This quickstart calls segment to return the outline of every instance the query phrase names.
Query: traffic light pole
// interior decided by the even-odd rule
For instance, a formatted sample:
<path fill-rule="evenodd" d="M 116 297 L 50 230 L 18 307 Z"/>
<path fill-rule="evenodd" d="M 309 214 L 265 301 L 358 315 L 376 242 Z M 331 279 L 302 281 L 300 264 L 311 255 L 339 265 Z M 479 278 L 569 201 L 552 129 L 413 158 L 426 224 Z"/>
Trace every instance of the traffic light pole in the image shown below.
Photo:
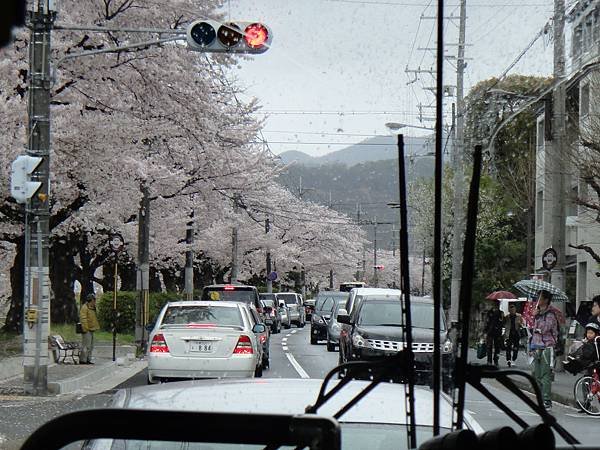
<path fill-rule="evenodd" d="M 269 248 L 267 248 L 266 255 L 266 281 L 267 293 L 272 293 L 272 281 L 270 275 L 272 271 L 272 267 L 271 254 Z M 265 234 L 268 234 L 270 231 L 270 219 L 267 217 L 265 221 Z"/>
<path fill-rule="evenodd" d="M 185 275 L 184 273 L 186 300 L 193 300 L 193 291 L 194 283 L 193 264 L 194 254 L 191 247 L 193 243 L 194 231 L 194 214 L 193 210 L 190 216 L 191 220 L 187 223 L 186 234 L 186 243 L 188 247 L 186 251 L 186 258 Z"/>
<path fill-rule="evenodd" d="M 29 84 L 27 141 L 27 155 L 42 158 L 42 162 L 31 175 L 31 179 L 42 183 L 38 191 L 26 204 L 26 244 L 24 304 L 24 389 L 26 394 L 41 395 L 47 394 L 47 370 L 48 362 L 47 339 L 49 332 L 50 303 L 49 288 L 49 249 L 48 245 L 49 225 L 49 199 L 50 131 L 50 45 L 55 13 L 49 10 L 48 1 L 36 0 L 29 14 L 29 26 L 31 30 L 29 64 Z"/>

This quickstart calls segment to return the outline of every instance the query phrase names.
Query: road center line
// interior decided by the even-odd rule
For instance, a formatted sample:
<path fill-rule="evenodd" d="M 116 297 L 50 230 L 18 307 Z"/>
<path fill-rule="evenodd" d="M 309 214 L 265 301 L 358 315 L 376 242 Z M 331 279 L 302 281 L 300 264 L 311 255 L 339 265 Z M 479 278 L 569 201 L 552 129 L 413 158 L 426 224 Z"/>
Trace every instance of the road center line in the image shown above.
<path fill-rule="evenodd" d="M 284 345 L 283 347 L 282 347 L 284 351 L 288 351 L 288 347 Z"/>
<path fill-rule="evenodd" d="M 292 329 L 291 334 L 295 334 L 297 331 L 298 330 L 293 330 Z"/>
<path fill-rule="evenodd" d="M 288 352 L 289 353 L 285 353 L 288 359 L 301 378 L 310 378 L 309 376 L 296 360 L 292 354 Z"/>

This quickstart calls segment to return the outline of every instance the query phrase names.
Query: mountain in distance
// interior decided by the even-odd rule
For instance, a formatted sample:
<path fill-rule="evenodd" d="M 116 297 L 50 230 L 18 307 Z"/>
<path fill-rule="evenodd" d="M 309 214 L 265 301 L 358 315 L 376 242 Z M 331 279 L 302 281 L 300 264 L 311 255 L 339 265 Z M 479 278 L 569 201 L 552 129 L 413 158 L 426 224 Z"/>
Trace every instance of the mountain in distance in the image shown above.
<path fill-rule="evenodd" d="M 397 145 L 397 136 L 377 136 L 366 139 L 357 144 L 351 145 L 345 148 L 324 155 L 319 157 L 314 157 L 300 151 L 288 151 L 278 154 L 284 164 L 289 164 L 294 163 L 309 166 L 318 166 L 326 164 L 343 164 L 347 166 L 351 166 L 367 162 L 396 159 L 398 154 Z M 426 155 L 434 152 L 434 135 L 421 137 L 405 137 L 405 155 Z"/>

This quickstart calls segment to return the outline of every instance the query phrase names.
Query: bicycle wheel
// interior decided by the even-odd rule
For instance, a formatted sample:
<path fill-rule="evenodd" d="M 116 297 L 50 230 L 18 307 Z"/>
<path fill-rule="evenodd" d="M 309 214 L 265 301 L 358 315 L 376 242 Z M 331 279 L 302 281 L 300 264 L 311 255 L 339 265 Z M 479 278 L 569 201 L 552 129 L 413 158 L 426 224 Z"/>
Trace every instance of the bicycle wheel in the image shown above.
<path fill-rule="evenodd" d="M 578 405 L 589 415 L 598 416 L 600 415 L 600 387 L 598 382 L 595 382 L 591 376 L 582 376 L 576 381 L 574 388 L 574 398 Z"/>

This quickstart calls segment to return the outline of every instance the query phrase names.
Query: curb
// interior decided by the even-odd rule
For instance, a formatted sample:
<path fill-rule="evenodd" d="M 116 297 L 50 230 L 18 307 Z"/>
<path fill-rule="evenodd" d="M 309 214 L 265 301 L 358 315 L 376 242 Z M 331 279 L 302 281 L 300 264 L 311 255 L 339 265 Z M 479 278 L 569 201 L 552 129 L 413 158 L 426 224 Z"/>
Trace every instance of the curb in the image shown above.
<path fill-rule="evenodd" d="M 555 392 L 551 392 L 552 400 L 558 403 L 575 408 L 579 408 L 579 407 L 572 396 L 567 396 L 563 394 Z M 513 382 L 520 388 L 534 395 L 534 391 L 531 385 L 529 384 L 514 380 L 513 377 Z"/>
<path fill-rule="evenodd" d="M 114 372 L 117 366 L 116 362 L 111 361 L 89 371 L 82 375 L 58 381 L 48 382 L 48 392 L 52 394 L 61 394 L 70 393 L 81 389 L 97 381 L 98 381 Z"/>

